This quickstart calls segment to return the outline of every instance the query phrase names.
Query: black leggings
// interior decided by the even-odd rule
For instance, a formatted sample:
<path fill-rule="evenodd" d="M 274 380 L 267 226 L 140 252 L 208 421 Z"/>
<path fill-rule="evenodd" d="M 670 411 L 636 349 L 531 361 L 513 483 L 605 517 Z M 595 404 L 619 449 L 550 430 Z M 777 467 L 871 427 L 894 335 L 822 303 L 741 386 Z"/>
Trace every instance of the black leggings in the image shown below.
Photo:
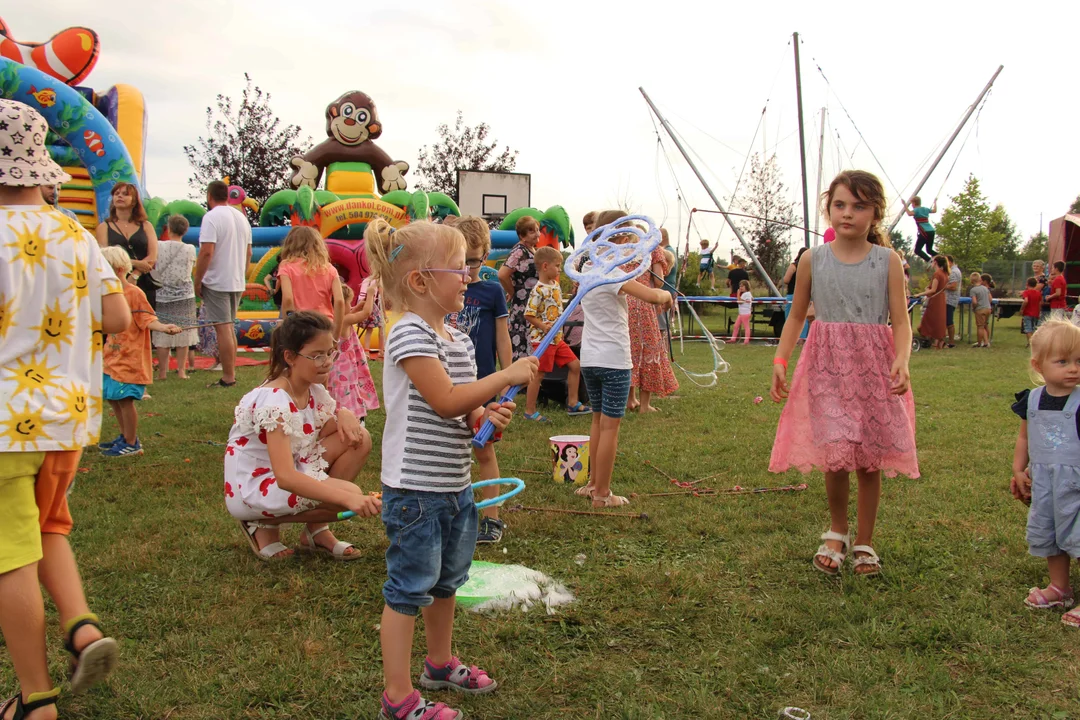
<path fill-rule="evenodd" d="M 926 232 L 920 229 L 915 246 L 914 254 L 927 262 L 932 262 L 933 256 L 936 254 L 933 245 L 935 238 L 935 231 Z M 921 249 L 925 247 L 929 254 Z"/>

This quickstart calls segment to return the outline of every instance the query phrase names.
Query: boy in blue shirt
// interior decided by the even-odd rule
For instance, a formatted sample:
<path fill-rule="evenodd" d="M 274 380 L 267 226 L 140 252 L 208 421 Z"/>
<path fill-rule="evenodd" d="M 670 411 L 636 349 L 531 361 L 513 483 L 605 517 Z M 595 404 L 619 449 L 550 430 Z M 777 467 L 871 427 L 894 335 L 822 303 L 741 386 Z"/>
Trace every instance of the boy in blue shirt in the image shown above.
<path fill-rule="evenodd" d="M 498 282 L 486 281 L 479 278 L 480 269 L 487 258 L 491 247 L 489 226 L 482 218 L 466 215 L 452 224 L 464 235 L 466 242 L 466 263 L 470 273 L 470 281 L 465 294 L 463 309 L 457 313 L 455 327 L 469 335 L 476 351 L 477 380 L 496 372 L 496 360 L 503 369 L 512 365 L 512 348 L 508 328 L 508 310 L 503 289 Z M 482 509 L 478 533 L 477 544 L 495 544 L 501 539 L 505 525 L 499 518 L 497 505 Z M 495 479 L 501 476 L 493 444 L 489 443 L 481 450 L 474 450 L 479 467 L 480 480 Z M 484 499 L 495 497 L 499 494 L 499 486 L 489 486 L 480 491 Z"/>
<path fill-rule="evenodd" d="M 916 196 L 911 199 L 911 208 L 906 210 L 907 214 L 914 217 L 917 225 L 917 237 L 914 254 L 929 263 L 936 253 L 933 247 L 935 236 L 935 228 L 929 220 L 929 215 L 937 213 L 936 200 L 931 208 L 921 207 L 921 198 Z"/>

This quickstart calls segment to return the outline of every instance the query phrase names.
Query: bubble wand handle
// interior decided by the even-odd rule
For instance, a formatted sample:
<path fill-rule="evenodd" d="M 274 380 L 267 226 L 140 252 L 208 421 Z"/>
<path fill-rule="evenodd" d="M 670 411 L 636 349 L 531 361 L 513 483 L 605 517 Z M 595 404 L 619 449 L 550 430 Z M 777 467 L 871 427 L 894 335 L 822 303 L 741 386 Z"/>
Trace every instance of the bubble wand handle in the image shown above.
<path fill-rule="evenodd" d="M 660 243 L 661 237 L 658 229 L 649 217 L 627 216 L 595 229 L 565 261 L 564 270 L 567 276 L 579 283 L 579 290 L 542 340 L 532 355 L 538 358 L 542 356 L 586 293 L 602 285 L 627 282 L 649 270 L 649 259 L 652 252 Z M 496 427 L 487 419 L 474 437 L 472 443 L 475 448 L 483 448 L 493 437 Z M 512 399 L 520 389 L 520 385 L 510 388 L 500 401 L 506 402 Z M 574 265 L 582 256 L 587 256 L 589 261 L 579 272 Z M 621 270 L 621 266 L 633 261 L 638 261 L 638 265 L 630 271 Z M 632 223 L 641 222 L 647 226 L 644 230 Z M 613 241 L 611 237 L 619 237 L 619 241 Z"/>

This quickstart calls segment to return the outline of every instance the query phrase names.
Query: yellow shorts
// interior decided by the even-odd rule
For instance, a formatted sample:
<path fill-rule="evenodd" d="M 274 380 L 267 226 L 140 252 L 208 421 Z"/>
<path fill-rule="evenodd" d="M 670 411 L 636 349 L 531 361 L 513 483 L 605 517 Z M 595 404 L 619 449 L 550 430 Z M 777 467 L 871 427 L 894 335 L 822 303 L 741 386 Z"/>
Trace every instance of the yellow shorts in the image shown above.
<path fill-rule="evenodd" d="M 0 452 L 0 575 L 39 561 L 42 557 L 41 535 L 38 509 L 35 497 L 35 486 L 36 476 L 45 458 L 45 452 Z"/>
<path fill-rule="evenodd" d="M 46 533 L 68 535 L 73 526 L 67 502 L 67 492 L 76 474 L 82 450 L 71 451 L 0 453 L 0 575 L 38 561 L 42 558 L 41 534 Z"/>

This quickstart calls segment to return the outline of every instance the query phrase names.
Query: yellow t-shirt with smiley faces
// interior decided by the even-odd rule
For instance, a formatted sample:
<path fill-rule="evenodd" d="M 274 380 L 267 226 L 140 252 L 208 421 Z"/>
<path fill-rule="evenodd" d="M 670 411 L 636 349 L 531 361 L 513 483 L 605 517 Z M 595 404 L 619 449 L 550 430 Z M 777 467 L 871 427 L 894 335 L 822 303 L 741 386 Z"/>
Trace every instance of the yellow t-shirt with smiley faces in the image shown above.
<path fill-rule="evenodd" d="M 76 222 L 49 206 L 0 206 L 0 452 L 76 450 L 99 440 L 102 406 L 102 296 L 122 292 L 121 285 L 100 252 L 95 238 Z"/>

